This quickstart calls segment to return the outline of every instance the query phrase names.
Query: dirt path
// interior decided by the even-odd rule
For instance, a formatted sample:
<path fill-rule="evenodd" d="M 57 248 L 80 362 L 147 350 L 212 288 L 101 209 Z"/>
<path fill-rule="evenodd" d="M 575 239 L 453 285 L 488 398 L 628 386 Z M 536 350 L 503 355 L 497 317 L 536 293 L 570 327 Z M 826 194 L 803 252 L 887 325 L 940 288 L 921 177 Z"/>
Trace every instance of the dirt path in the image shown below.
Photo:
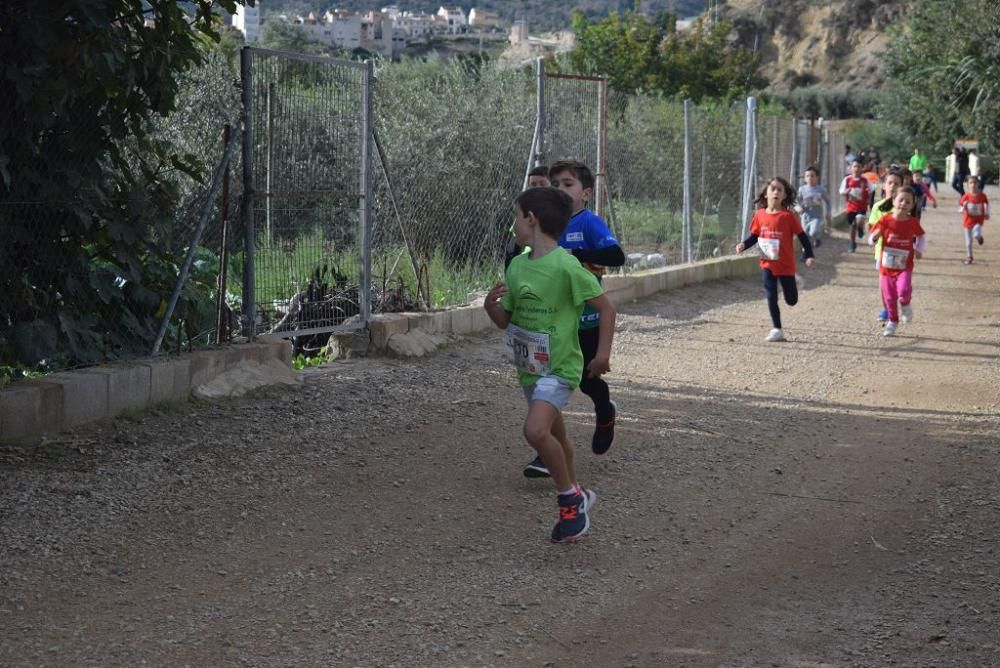
<path fill-rule="evenodd" d="M 874 318 L 879 303 L 870 252 L 846 255 L 842 238 L 824 244 L 798 307 L 784 310 L 789 343 L 763 344 L 768 314 L 756 281 L 719 283 L 661 295 L 622 310 L 610 381 L 621 411 L 617 445 L 603 459 L 581 450 L 580 477 L 599 492 L 592 533 L 576 546 L 553 546 L 546 541 L 555 513 L 548 484 L 520 477 L 530 453 L 519 437 L 522 403 L 494 336 L 453 347 L 417 363 L 367 359 L 311 372 L 302 391 L 275 391 L 222 405 L 200 405 L 72 435 L 33 453 L 3 451 L 0 463 L 0 665 L 9 666 L 636 666 L 1000 666 L 1000 489 L 998 485 L 1000 238 L 990 226 L 977 264 L 965 267 L 954 197 L 942 191 L 942 209 L 925 216 L 931 245 L 915 276 L 915 321 L 885 340 Z M 568 412 L 572 438 L 585 445 L 592 427 L 588 404 L 578 396 Z"/>

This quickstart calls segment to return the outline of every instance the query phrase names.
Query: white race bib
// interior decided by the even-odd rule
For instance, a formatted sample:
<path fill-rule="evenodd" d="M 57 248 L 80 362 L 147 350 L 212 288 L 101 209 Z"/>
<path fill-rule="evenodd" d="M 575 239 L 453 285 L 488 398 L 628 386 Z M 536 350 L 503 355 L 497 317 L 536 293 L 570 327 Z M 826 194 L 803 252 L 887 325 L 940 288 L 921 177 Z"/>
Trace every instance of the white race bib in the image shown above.
<path fill-rule="evenodd" d="M 969 216 L 977 217 L 983 215 L 983 207 L 981 203 L 976 203 L 968 202 L 965 206 Z"/>
<path fill-rule="evenodd" d="M 907 266 L 909 257 L 911 251 L 892 248 L 885 246 L 883 248 L 881 261 L 883 266 L 888 269 L 895 270 L 905 270 Z"/>
<path fill-rule="evenodd" d="M 544 376 L 550 372 L 549 334 L 528 331 L 510 323 L 505 332 L 505 351 L 509 360 L 518 369 L 534 375 Z"/>
<path fill-rule="evenodd" d="M 862 197 L 863 189 L 856 187 L 848 189 L 848 196 L 850 200 L 855 201 L 861 201 Z"/>
<path fill-rule="evenodd" d="M 778 260 L 780 251 L 780 239 L 776 238 L 758 238 L 758 244 L 761 253 L 767 260 Z"/>

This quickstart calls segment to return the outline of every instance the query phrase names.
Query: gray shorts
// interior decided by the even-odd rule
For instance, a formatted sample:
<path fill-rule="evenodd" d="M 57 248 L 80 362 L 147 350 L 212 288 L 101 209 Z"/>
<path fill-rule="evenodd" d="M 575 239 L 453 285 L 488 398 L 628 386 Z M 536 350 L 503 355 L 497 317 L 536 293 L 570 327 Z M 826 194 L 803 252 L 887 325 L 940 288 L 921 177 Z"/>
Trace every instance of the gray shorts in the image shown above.
<path fill-rule="evenodd" d="M 544 401 L 554 406 L 557 410 L 562 411 L 568 403 L 573 391 L 573 389 L 565 379 L 551 374 L 540 378 L 532 385 L 521 386 L 529 405 L 533 401 Z"/>

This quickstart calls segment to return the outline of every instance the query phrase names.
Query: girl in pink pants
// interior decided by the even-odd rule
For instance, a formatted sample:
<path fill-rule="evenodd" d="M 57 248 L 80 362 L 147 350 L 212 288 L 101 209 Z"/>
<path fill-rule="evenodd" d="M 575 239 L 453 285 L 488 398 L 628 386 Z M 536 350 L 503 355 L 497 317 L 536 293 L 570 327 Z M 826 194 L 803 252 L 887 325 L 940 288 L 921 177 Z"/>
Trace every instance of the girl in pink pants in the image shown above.
<path fill-rule="evenodd" d="M 908 186 L 898 190 L 893 201 L 893 211 L 881 217 L 870 232 L 869 243 L 873 244 L 882 239 L 882 248 L 880 260 L 880 283 L 883 300 L 888 311 L 888 322 L 883 332 L 883 336 L 893 336 L 901 319 L 905 324 L 913 319 L 911 302 L 912 296 L 912 275 L 915 257 L 921 258 L 925 245 L 925 234 L 917 216 L 918 199 L 914 190 Z"/>

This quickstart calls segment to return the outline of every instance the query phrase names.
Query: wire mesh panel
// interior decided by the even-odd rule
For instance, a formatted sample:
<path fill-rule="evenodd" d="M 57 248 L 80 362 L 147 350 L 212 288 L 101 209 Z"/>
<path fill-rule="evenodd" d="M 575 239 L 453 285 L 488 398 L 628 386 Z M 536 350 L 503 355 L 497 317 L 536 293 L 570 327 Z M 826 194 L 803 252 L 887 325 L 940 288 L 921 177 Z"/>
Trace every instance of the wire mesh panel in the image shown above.
<path fill-rule="evenodd" d="M 757 186 L 761 187 L 764 180 L 774 176 L 780 176 L 788 180 L 794 185 L 799 184 L 801 175 L 795 163 L 799 160 L 796 151 L 796 132 L 795 119 L 769 110 L 759 112 L 757 123 L 758 153 L 757 165 L 758 177 Z M 760 189 L 755 186 L 755 191 Z"/>
<path fill-rule="evenodd" d="M 682 261 L 684 160 L 684 123 L 683 104 L 649 96 L 612 93 L 609 98 L 609 116 L 607 125 L 609 216 L 628 258 L 627 270 Z"/>
<path fill-rule="evenodd" d="M 599 171 L 599 163 L 601 140 L 601 78 L 545 73 L 544 111 L 544 143 L 541 152 L 548 164 L 563 160 L 577 160 L 587 165 L 596 175 Z"/>
<path fill-rule="evenodd" d="M 826 145 L 827 163 L 826 171 L 822 176 L 823 182 L 826 186 L 831 200 L 833 214 L 841 213 L 845 207 L 844 197 L 839 194 L 839 186 L 847 171 L 848 166 L 844 158 L 846 151 L 846 138 L 841 134 L 833 132 L 827 132 L 828 141 Z"/>
<path fill-rule="evenodd" d="M 360 214 L 364 113 L 363 98 L 367 67 L 364 63 L 247 48 L 250 76 L 243 81 L 250 106 L 248 117 L 252 142 L 253 299 L 256 313 L 255 332 L 296 332 L 330 331 L 361 311 L 363 233 Z"/>
<path fill-rule="evenodd" d="M 745 115 L 742 105 L 727 106 L 706 106 L 693 108 L 691 127 L 691 191 L 693 216 L 691 233 L 694 260 L 733 253 L 740 240 L 741 227 L 739 209 L 742 168 Z"/>
<path fill-rule="evenodd" d="M 505 70 L 489 66 L 473 67 L 458 61 L 424 63 L 414 61 L 388 65 L 376 74 L 375 128 L 381 159 L 376 160 L 372 254 L 374 291 L 373 310 L 462 305 L 480 296 L 502 276 L 504 245 L 509 238 L 514 215 L 513 202 L 520 191 L 532 142 L 536 109 L 534 76 L 527 70 Z"/>

